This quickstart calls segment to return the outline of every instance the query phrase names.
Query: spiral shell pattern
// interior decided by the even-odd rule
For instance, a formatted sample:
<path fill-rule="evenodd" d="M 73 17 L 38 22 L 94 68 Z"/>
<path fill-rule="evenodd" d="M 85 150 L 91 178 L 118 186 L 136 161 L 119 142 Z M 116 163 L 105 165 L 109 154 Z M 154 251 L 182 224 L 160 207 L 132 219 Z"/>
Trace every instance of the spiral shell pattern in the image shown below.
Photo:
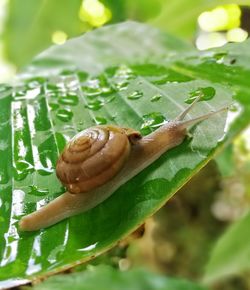
<path fill-rule="evenodd" d="M 81 132 L 71 139 L 60 156 L 57 163 L 56 170 L 57 176 L 66 187 L 70 193 L 83 193 L 91 190 L 109 181 L 113 176 L 117 174 L 126 161 L 129 154 L 131 146 L 127 132 L 127 129 L 113 126 L 95 126 Z M 135 136 L 139 136 L 137 131 L 134 135 Z"/>

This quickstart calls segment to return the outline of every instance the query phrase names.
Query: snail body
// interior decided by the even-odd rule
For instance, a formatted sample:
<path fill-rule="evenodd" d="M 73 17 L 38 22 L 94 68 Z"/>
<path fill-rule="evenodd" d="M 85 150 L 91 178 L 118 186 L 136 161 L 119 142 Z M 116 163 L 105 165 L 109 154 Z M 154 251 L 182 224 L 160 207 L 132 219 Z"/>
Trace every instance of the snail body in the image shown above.
<path fill-rule="evenodd" d="M 67 188 L 66 192 L 35 212 L 23 217 L 19 224 L 20 230 L 29 231 L 36 230 L 50 226 L 66 218 L 86 211 L 94 207 L 106 199 L 122 185 L 156 160 L 166 151 L 181 144 L 187 135 L 187 127 L 206 119 L 219 112 L 226 110 L 227 108 L 221 109 L 190 120 L 184 121 L 183 120 L 192 107 L 198 101 L 198 97 L 194 102 L 181 113 L 176 119 L 163 124 L 160 128 L 146 136 L 142 137 L 139 132 L 129 128 L 124 128 L 111 125 L 105 126 L 97 126 L 89 128 L 81 132 L 71 139 L 63 151 L 58 160 L 56 168 L 57 177 L 61 180 L 62 184 Z"/>

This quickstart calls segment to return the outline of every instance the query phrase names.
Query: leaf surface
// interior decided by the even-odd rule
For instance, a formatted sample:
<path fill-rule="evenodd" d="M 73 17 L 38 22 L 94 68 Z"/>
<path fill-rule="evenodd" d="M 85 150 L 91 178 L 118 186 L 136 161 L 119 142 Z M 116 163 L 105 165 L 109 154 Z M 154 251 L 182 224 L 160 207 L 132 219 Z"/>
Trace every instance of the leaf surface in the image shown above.
<path fill-rule="evenodd" d="M 21 283 L 20 279 L 33 279 L 66 269 L 88 260 L 110 248 L 141 224 L 158 209 L 206 163 L 218 151 L 248 124 L 250 111 L 248 82 L 250 75 L 249 40 L 242 44 L 226 46 L 220 49 L 201 54 L 176 38 L 145 25 L 131 22 L 104 27 L 67 42 L 61 46 L 54 46 L 37 57 L 17 79 L 17 85 L 11 87 L 2 85 L 0 101 L 0 151 L 0 173 L 1 178 L 0 185 L 0 278 L 5 286 Z M 163 155 L 149 167 L 118 189 L 111 197 L 95 208 L 83 214 L 73 217 L 47 229 L 36 232 L 24 233 L 18 231 L 18 222 L 22 216 L 35 210 L 61 194 L 64 190 L 57 179 L 54 170 L 57 157 L 67 141 L 78 132 L 92 125 L 110 123 L 131 127 L 141 131 L 145 135 L 156 129 L 164 121 L 175 118 L 187 105 L 188 100 L 198 93 L 211 100 L 198 102 L 187 118 L 195 117 L 233 102 L 232 97 L 236 100 L 234 112 L 223 113 L 203 122 L 191 129 L 193 138 L 187 138 L 182 144 Z"/>

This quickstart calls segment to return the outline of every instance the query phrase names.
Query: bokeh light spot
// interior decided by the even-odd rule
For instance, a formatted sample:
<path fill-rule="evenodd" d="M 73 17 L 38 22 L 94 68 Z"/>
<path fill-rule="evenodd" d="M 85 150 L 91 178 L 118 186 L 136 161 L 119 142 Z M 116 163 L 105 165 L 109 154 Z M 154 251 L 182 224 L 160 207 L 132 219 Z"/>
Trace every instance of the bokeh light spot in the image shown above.
<path fill-rule="evenodd" d="M 246 40 L 248 36 L 248 32 L 240 28 L 235 28 L 233 29 L 232 29 L 228 31 L 226 36 L 228 41 L 233 42 L 242 42 Z"/>
<path fill-rule="evenodd" d="M 79 17 L 81 20 L 85 22 L 85 21 L 89 22 L 91 26 L 97 27 L 101 26 L 107 22 L 111 19 L 112 15 L 111 11 L 107 8 L 102 3 L 97 0 L 83 0 L 79 13 Z"/>
<path fill-rule="evenodd" d="M 241 10 L 239 6 L 235 4 L 228 4 L 230 5 L 219 6 L 214 9 L 210 11 L 206 11 L 200 14 L 198 18 L 198 23 L 201 29 L 205 31 L 210 32 L 225 30 L 236 28 L 240 26 L 240 24 Z"/>
<path fill-rule="evenodd" d="M 197 37 L 196 41 L 196 45 L 199 50 L 203 50 L 208 49 L 214 47 L 218 47 L 222 46 L 227 43 L 227 40 L 224 34 L 217 32 L 214 32 L 207 34 L 202 34 Z"/>
<path fill-rule="evenodd" d="M 52 42 L 59 45 L 63 44 L 66 40 L 67 38 L 67 34 L 65 32 L 61 31 L 55 31 L 52 35 Z"/>

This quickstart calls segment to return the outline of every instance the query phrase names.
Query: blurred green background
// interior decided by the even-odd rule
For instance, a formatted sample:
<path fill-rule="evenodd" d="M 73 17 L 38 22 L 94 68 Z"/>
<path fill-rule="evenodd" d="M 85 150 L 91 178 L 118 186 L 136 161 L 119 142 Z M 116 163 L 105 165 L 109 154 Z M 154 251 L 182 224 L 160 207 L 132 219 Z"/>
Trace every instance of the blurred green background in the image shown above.
<path fill-rule="evenodd" d="M 197 0 L 135 0 L 60 0 L 52 0 L 48 1 L 40 0 L 0 0 L 0 82 L 8 81 L 20 67 L 28 63 L 32 57 L 52 44 L 62 44 L 69 38 L 76 36 L 103 25 L 124 21 L 129 19 L 148 23 L 163 30 L 192 41 L 200 49 L 222 45 L 229 41 L 243 41 L 248 37 L 249 21 L 249 11 L 246 6 L 250 4 L 249 0 L 239 0 L 232 4 L 231 1 Z"/>

